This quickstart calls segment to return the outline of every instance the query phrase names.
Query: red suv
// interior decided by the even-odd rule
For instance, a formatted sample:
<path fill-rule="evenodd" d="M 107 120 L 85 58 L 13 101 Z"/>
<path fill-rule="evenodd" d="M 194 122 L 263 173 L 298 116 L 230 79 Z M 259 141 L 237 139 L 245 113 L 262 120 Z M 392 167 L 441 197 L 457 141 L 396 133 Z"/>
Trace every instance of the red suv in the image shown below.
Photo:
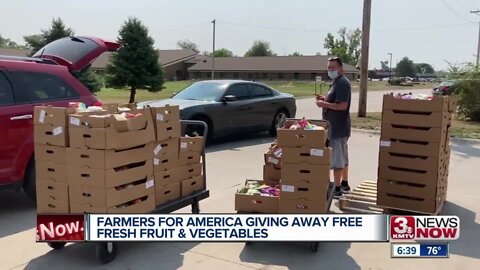
<path fill-rule="evenodd" d="M 11 188 L 18 189 L 23 188 L 28 197 L 35 201 L 36 196 L 35 183 L 35 174 L 33 116 L 34 106 L 39 105 L 67 106 L 69 102 L 82 102 L 89 106 L 102 104 L 95 97 L 73 74 L 87 68 L 98 56 L 107 51 L 116 51 L 120 45 L 112 42 L 107 42 L 97 38 L 81 37 L 67 37 L 49 43 L 30 58 L 22 57 L 0 56 L 0 189 Z"/>

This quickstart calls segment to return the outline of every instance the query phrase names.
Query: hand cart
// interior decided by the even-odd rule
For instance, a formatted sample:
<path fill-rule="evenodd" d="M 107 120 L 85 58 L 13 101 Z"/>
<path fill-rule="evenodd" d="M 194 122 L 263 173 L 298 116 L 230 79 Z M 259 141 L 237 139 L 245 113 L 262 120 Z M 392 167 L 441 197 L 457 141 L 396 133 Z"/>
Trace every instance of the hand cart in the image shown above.
<path fill-rule="evenodd" d="M 327 208 L 326 213 L 331 213 L 331 210 L 330 210 L 333 199 L 334 189 L 334 184 L 330 181 L 329 184 L 327 192 Z M 328 131 L 330 128 L 330 122 L 326 120 L 322 120 L 306 119 L 309 120 L 314 121 L 318 124 L 320 124 L 326 128 Z M 312 252 L 316 252 L 318 251 L 319 243 L 318 241 L 314 242 L 310 242 L 310 248 Z M 302 119 L 287 118 L 284 123 L 287 122 L 298 121 Z M 250 241 L 245 242 L 246 245 L 250 245 L 254 242 Z M 329 146 L 329 142 L 327 139 L 326 146 L 327 147 Z"/>
<path fill-rule="evenodd" d="M 167 214 L 183 208 L 191 204 L 191 212 L 194 214 L 199 214 L 200 212 L 199 202 L 209 197 L 209 191 L 206 185 L 206 160 L 205 147 L 206 139 L 205 139 L 201 155 L 202 157 L 203 173 L 204 189 L 165 203 L 157 206 L 155 210 L 150 213 L 153 214 Z M 100 262 L 105 264 L 114 260 L 118 251 L 118 246 L 116 242 L 97 242 L 96 255 Z M 205 122 L 193 120 L 181 120 L 182 133 L 184 137 L 188 126 L 203 126 L 203 137 L 207 139 L 208 132 L 208 128 Z M 54 249 L 62 249 L 68 242 L 48 242 L 47 244 Z"/>

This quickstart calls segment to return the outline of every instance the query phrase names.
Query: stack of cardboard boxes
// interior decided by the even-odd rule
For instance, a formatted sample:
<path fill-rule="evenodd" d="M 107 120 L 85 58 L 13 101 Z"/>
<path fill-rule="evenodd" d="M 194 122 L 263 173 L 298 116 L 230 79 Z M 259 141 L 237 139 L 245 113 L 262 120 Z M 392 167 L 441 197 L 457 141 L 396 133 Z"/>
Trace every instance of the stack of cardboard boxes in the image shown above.
<path fill-rule="evenodd" d="M 327 135 L 327 129 L 315 130 L 289 129 L 294 121 L 287 121 L 284 128 L 278 130 L 277 138 L 279 146 L 282 150 L 281 189 L 279 204 L 279 213 L 291 214 L 324 213 L 327 211 L 327 207 L 331 153 L 331 149 L 326 147 Z M 310 120 L 309 122 L 315 125 L 325 127 L 325 123 L 321 121 L 316 121 Z"/>
<path fill-rule="evenodd" d="M 37 183 L 37 213 L 146 213 L 152 211 L 159 205 L 205 188 L 201 159 L 203 148 L 203 137 L 181 137 L 179 110 L 178 106 L 138 109 L 132 105 L 107 104 L 94 112 L 78 112 L 73 108 L 63 108 L 39 106 L 35 108 L 35 151 Z"/>
<path fill-rule="evenodd" d="M 297 120 L 287 120 L 283 128 L 277 130 L 277 142 L 271 145 L 268 151 L 264 154 L 263 181 L 256 181 L 261 185 L 276 187 L 281 190 L 279 196 L 263 196 L 259 194 L 252 195 L 237 193 L 235 197 L 235 208 L 239 212 L 297 214 L 318 213 L 325 213 L 327 209 L 327 194 L 329 183 L 331 148 L 326 147 L 328 127 L 324 121 L 308 120 L 313 124 L 325 128 L 316 130 L 294 129 L 289 129 Z"/>
<path fill-rule="evenodd" d="M 203 137 L 181 137 L 181 128 L 179 106 L 166 106 L 152 109 L 153 116 L 156 120 L 156 142 L 153 151 L 154 158 L 153 159 L 154 166 L 156 202 L 157 206 L 178 198 L 187 195 L 205 188 L 203 170 L 201 157 L 204 143 Z"/>
<path fill-rule="evenodd" d="M 392 95 L 384 95 L 383 106 L 378 175 L 377 188 L 377 204 L 383 207 L 410 211 L 422 213 L 435 214 L 439 212 L 446 198 L 448 182 L 448 170 L 450 157 L 449 131 L 453 113 L 456 109 L 456 99 L 449 97 L 435 96 L 430 100 L 396 98 Z"/>

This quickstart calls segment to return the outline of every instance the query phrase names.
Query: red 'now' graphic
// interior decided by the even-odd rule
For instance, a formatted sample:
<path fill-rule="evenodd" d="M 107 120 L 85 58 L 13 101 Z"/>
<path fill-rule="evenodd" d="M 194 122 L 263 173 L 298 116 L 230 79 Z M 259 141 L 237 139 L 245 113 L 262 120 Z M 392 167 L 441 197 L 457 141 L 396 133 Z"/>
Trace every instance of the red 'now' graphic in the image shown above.
<path fill-rule="evenodd" d="M 84 215 L 37 215 L 37 242 L 50 241 L 67 241 L 65 242 L 83 241 L 85 240 Z"/>

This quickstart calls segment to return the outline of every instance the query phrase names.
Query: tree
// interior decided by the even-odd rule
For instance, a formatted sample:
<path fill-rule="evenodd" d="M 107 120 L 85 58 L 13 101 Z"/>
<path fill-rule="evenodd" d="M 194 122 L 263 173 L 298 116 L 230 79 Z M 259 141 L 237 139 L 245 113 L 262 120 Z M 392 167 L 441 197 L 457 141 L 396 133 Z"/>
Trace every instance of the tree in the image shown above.
<path fill-rule="evenodd" d="M 208 54 L 211 56 L 218 57 L 234 57 L 233 52 L 225 48 L 220 48 L 222 49 L 217 50 L 213 53 Z"/>
<path fill-rule="evenodd" d="M 42 29 L 41 34 L 37 35 L 24 36 L 24 40 L 26 41 L 28 47 L 32 49 L 30 56 L 34 54 L 43 47 L 47 44 L 58 39 L 65 37 L 74 36 L 74 32 L 71 28 L 67 28 L 66 26 L 60 18 L 54 18 L 52 20 L 50 29 Z"/>
<path fill-rule="evenodd" d="M 20 48 L 23 46 L 20 46 L 15 42 L 8 38 L 3 38 L 0 34 L 0 47 L 5 48 Z"/>
<path fill-rule="evenodd" d="M 191 41 L 187 39 L 185 40 L 183 40 L 177 41 L 177 46 L 182 49 L 189 49 L 193 50 L 197 52 L 199 51 L 198 49 L 198 45 Z"/>
<path fill-rule="evenodd" d="M 417 63 L 419 64 L 415 64 L 416 72 L 418 74 L 434 74 L 435 72 L 435 71 L 431 65 L 427 63 Z"/>
<path fill-rule="evenodd" d="M 360 59 L 361 51 L 361 30 L 358 28 L 347 32 L 347 28 L 343 27 L 338 32 L 339 38 L 335 38 L 332 33 L 328 33 L 325 39 L 324 48 L 328 50 L 327 54 L 332 55 L 339 57 L 344 63 L 352 65 L 358 68 Z"/>
<path fill-rule="evenodd" d="M 73 74 L 78 80 L 82 82 L 82 84 L 86 86 L 92 93 L 99 92 L 102 88 L 104 84 L 102 78 L 91 70 L 91 68 L 88 68 L 78 73 L 74 74 Z"/>
<path fill-rule="evenodd" d="M 290 56 L 302 56 L 304 55 L 296 51 L 295 52 L 289 55 Z"/>
<path fill-rule="evenodd" d="M 130 89 L 130 96 L 129 103 L 135 102 L 136 89 L 145 89 L 151 92 L 156 92 L 161 91 L 164 80 L 163 71 L 158 61 L 159 55 L 158 51 L 154 47 L 154 40 L 150 37 L 148 28 L 142 24 L 140 20 L 136 18 L 129 18 L 120 29 L 117 41 L 121 46 L 119 50 L 112 55 L 111 62 L 107 67 L 107 74 L 106 81 L 108 85 L 114 88 L 120 89 L 128 86 Z"/>
<path fill-rule="evenodd" d="M 274 54 L 270 48 L 270 44 L 268 42 L 262 41 L 255 41 L 251 48 L 245 53 L 245 57 L 267 56 L 276 56 L 276 54 Z"/>
<path fill-rule="evenodd" d="M 396 73 L 397 76 L 404 77 L 408 76 L 410 77 L 414 77 L 416 74 L 415 66 L 412 60 L 411 61 L 408 57 L 404 57 L 397 65 L 395 69 Z"/>

